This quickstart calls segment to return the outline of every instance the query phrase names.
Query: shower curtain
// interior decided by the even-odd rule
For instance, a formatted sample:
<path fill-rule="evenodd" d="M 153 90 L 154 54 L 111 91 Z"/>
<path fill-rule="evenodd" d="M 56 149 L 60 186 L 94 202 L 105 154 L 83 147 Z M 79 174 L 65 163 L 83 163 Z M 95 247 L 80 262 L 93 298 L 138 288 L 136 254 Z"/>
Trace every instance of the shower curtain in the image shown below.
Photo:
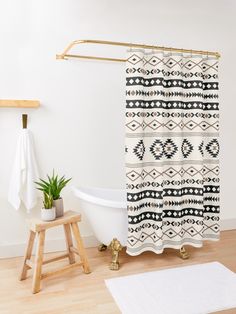
<path fill-rule="evenodd" d="M 128 221 L 128 234 L 127 253 L 131 255 L 137 255 L 145 251 L 152 251 L 156 253 L 162 253 L 164 248 L 173 248 L 177 249 L 186 244 L 201 248 L 203 240 L 217 240 L 219 236 L 219 150 L 218 133 L 219 129 L 218 96 L 218 62 L 217 58 L 209 56 L 145 51 L 132 49 L 128 51 L 126 66 L 126 178 Z"/>

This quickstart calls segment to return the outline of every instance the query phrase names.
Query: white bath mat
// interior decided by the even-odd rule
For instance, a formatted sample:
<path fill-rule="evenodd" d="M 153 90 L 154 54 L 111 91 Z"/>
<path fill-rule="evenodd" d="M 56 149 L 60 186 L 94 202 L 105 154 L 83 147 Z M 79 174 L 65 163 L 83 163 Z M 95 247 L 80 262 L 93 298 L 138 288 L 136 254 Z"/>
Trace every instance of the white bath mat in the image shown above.
<path fill-rule="evenodd" d="M 236 274 L 231 271 L 218 262 L 201 264 L 190 266 L 169 269 L 110 279 L 105 281 L 107 286 L 120 309 L 123 314 L 205 314 L 217 311 L 236 307 Z"/>

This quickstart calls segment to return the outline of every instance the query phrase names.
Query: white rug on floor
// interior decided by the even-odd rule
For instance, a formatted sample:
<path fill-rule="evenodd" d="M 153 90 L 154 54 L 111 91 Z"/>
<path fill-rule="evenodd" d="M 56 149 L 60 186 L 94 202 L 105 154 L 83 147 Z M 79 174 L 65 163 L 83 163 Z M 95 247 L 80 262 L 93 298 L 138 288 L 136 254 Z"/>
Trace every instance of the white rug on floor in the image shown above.
<path fill-rule="evenodd" d="M 218 262 L 209 263 L 169 269 L 116 278 L 105 280 L 106 284 L 117 304 L 123 314 L 205 314 L 231 308 L 236 308 L 236 274 Z"/>

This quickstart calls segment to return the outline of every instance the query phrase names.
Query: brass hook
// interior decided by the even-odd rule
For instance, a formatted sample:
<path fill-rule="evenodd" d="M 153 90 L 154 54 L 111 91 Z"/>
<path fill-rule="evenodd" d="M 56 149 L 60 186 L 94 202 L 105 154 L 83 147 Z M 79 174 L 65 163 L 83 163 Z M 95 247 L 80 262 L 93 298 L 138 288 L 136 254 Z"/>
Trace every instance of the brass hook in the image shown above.
<path fill-rule="evenodd" d="M 27 114 L 22 114 L 22 123 L 23 129 L 27 129 L 27 118 L 28 118 Z"/>

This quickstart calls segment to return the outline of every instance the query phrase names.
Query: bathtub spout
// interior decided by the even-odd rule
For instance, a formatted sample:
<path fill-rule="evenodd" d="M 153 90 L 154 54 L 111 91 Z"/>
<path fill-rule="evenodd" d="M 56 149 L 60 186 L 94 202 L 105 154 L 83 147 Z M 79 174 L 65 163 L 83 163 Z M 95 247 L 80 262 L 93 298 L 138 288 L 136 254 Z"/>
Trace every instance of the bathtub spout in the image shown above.
<path fill-rule="evenodd" d="M 108 250 L 107 249 L 107 245 L 106 245 L 102 243 L 102 245 L 101 243 L 98 247 L 98 251 L 100 252 Z"/>
<path fill-rule="evenodd" d="M 180 257 L 183 259 L 188 259 L 190 256 L 188 252 L 186 250 L 184 246 L 182 248 L 181 246 L 179 253 L 180 253 Z"/>
<path fill-rule="evenodd" d="M 119 259 L 119 253 L 122 249 L 122 246 L 118 239 L 114 238 L 111 242 L 109 246 L 110 250 L 111 248 L 112 256 L 112 260 L 110 264 L 110 270 L 119 270 L 120 266 Z"/>

